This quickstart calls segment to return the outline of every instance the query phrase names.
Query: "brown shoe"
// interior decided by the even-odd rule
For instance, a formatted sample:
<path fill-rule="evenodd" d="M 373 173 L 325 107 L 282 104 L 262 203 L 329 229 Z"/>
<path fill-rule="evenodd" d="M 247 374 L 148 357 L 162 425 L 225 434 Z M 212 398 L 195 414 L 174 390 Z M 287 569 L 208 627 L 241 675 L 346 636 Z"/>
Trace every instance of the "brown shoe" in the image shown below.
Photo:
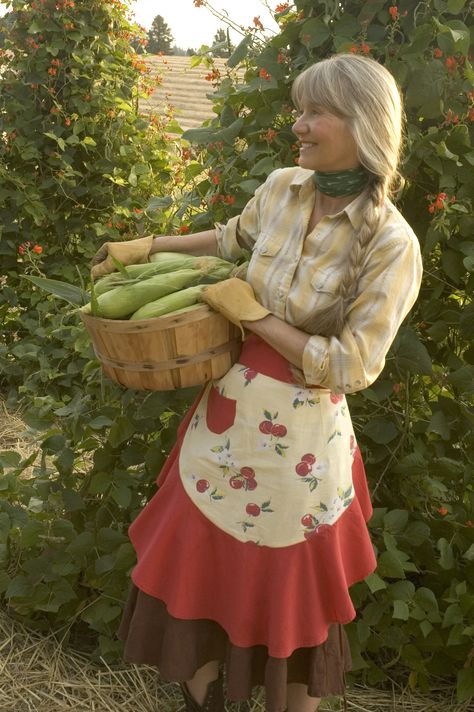
<path fill-rule="evenodd" d="M 223 676 L 220 670 L 218 679 L 209 683 L 207 689 L 206 696 L 202 705 L 203 706 L 198 705 L 190 693 L 185 682 L 179 684 L 180 685 L 186 706 L 185 708 L 186 712 L 225 712 L 225 704 L 223 686 Z"/>

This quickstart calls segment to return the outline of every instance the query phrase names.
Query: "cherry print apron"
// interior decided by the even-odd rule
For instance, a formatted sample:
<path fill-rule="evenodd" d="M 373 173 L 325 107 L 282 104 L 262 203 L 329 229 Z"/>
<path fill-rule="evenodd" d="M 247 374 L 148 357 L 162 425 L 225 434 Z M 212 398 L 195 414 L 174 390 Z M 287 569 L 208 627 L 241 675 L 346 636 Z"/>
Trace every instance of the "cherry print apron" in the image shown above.
<path fill-rule="evenodd" d="M 304 541 L 336 522 L 353 501 L 352 464 L 357 446 L 345 396 L 334 394 L 324 388 L 303 388 L 298 385 L 280 381 L 237 363 L 221 379 L 208 383 L 185 434 L 179 457 L 179 472 L 185 491 L 201 512 L 220 529 L 242 542 L 252 542 L 260 546 L 285 547 Z"/>

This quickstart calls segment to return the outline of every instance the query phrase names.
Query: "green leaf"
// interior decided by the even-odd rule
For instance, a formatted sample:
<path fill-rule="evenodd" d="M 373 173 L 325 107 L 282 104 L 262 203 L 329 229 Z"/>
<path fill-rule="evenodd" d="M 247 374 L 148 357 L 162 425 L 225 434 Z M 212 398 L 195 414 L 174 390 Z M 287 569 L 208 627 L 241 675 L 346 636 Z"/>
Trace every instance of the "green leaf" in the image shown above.
<path fill-rule="evenodd" d="M 385 581 L 379 576 L 375 573 L 373 573 L 364 579 L 372 594 L 376 592 L 376 591 L 386 589 L 387 585 Z"/>
<path fill-rule="evenodd" d="M 409 608 L 406 602 L 401 600 L 395 600 L 393 604 L 393 619 L 408 620 L 409 616 Z"/>
<path fill-rule="evenodd" d="M 437 543 L 437 547 L 440 553 L 440 564 L 442 568 L 446 570 L 454 568 L 454 558 L 452 548 L 448 541 L 444 538 L 440 538 Z"/>
<path fill-rule="evenodd" d="M 146 212 L 151 212 L 160 210 L 165 209 L 171 206 L 173 202 L 173 198 L 170 196 L 154 196 L 150 198 L 150 199 L 145 209 Z"/>
<path fill-rule="evenodd" d="M 433 625 L 427 620 L 426 619 L 422 621 L 421 621 L 419 625 L 421 631 L 425 639 L 433 629 Z"/>
<path fill-rule="evenodd" d="M 439 410 L 434 412 L 430 420 L 430 422 L 427 428 L 427 432 L 433 432 L 438 434 L 445 440 L 449 440 L 450 436 L 450 429 L 445 413 L 441 410 Z"/>
<path fill-rule="evenodd" d="M 378 565 L 377 570 L 382 578 L 405 578 L 404 569 L 398 556 L 394 551 L 384 551 L 378 559 Z"/>
<path fill-rule="evenodd" d="M 457 699 L 460 702 L 464 702 L 470 700 L 474 695 L 474 667 L 467 667 L 469 668 L 464 668 L 458 671 L 457 676 L 457 685 L 456 689 Z"/>
<path fill-rule="evenodd" d="M 448 375 L 448 379 L 459 391 L 467 394 L 474 393 L 474 366 L 470 365 L 466 365 L 452 372 Z"/>
<path fill-rule="evenodd" d="M 303 24 L 300 34 L 300 38 L 305 45 L 310 48 L 318 47 L 326 41 L 331 36 L 328 27 L 318 18 L 311 18 Z M 304 40 L 308 37 L 307 41 Z"/>
<path fill-rule="evenodd" d="M 392 533 L 398 533 L 404 530 L 408 522 L 409 514 L 407 510 L 395 509 L 388 512 L 384 517 L 384 529 Z"/>
<path fill-rule="evenodd" d="M 395 439 L 398 435 L 398 429 L 392 420 L 381 418 L 373 418 L 366 423 L 363 431 L 370 439 L 379 444 L 386 444 Z"/>
<path fill-rule="evenodd" d="M 57 280 L 27 275 L 21 275 L 22 278 L 28 280 L 45 291 L 66 301 L 74 305 L 84 305 L 89 301 L 87 293 L 79 287 Z"/>
<path fill-rule="evenodd" d="M 430 356 L 425 346 L 421 342 L 415 332 L 406 327 L 401 329 L 397 337 L 393 348 L 399 367 L 404 371 L 414 373 L 430 375 L 432 372 L 432 365 Z"/>
<path fill-rule="evenodd" d="M 469 561 L 474 561 L 474 542 L 463 554 L 463 558 L 467 559 Z"/>
<path fill-rule="evenodd" d="M 252 44 L 252 35 L 246 35 L 243 40 L 239 43 L 227 61 L 227 67 L 233 68 L 237 66 L 243 59 L 247 57 L 248 50 Z"/>
<path fill-rule="evenodd" d="M 465 7 L 466 3 L 466 0 L 448 0 L 447 5 L 448 12 L 452 14 L 457 14 L 461 12 Z"/>

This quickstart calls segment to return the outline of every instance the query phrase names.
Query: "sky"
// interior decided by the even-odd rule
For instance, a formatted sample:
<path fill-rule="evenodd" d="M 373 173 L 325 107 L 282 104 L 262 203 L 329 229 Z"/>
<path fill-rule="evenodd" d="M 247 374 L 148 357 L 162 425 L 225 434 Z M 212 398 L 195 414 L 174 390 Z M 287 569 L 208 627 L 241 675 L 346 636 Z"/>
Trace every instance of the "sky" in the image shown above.
<path fill-rule="evenodd" d="M 197 49 L 203 44 L 211 45 L 217 28 L 225 26 L 219 19 L 215 18 L 207 8 L 203 6 L 196 8 L 192 0 L 130 0 L 129 5 L 135 17 L 136 22 L 148 30 L 156 15 L 161 15 L 170 28 L 176 45 L 184 49 L 191 47 Z M 220 10 L 236 23 L 247 27 L 253 24 L 253 17 L 258 17 L 267 30 L 276 32 L 278 28 L 272 16 L 263 0 L 212 0 L 211 4 L 215 10 Z M 230 30 L 230 36 L 234 44 L 239 43 L 239 34 Z M 269 0 L 270 7 L 274 8 L 278 4 L 278 0 Z M 5 6 L 0 2 L 0 16 L 6 12 Z"/>

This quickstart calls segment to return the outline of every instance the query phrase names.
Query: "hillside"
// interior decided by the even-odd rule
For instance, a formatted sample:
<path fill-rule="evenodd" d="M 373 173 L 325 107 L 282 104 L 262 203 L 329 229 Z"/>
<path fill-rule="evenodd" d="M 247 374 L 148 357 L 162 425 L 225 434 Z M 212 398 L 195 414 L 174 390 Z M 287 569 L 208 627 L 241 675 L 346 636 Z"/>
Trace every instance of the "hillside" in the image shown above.
<path fill-rule="evenodd" d="M 184 130 L 200 126 L 204 120 L 213 117 L 212 104 L 206 95 L 213 92 L 212 83 L 204 78 L 210 71 L 202 65 L 191 69 L 190 62 L 191 58 L 186 56 L 166 56 L 150 55 L 145 58 L 146 64 L 152 68 L 152 76 L 163 73 L 163 83 L 155 91 L 151 97 L 140 102 L 141 110 L 147 112 L 163 113 L 168 103 L 174 107 L 176 118 Z M 225 59 L 216 59 L 216 66 L 222 71 L 225 67 Z"/>

